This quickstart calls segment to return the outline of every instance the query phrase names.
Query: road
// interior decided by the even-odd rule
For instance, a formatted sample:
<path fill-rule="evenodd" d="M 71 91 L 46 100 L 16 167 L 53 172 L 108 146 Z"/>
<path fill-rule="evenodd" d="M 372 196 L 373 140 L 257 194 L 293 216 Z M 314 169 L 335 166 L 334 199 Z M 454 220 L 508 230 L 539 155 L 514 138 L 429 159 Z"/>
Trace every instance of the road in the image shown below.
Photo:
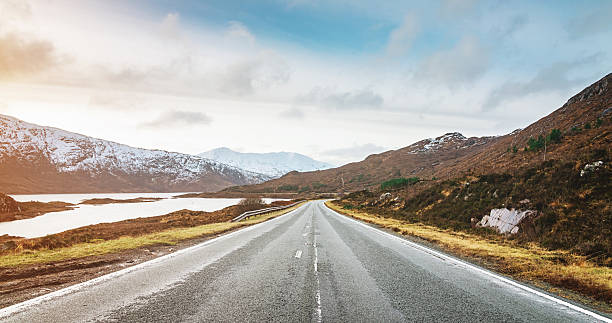
<path fill-rule="evenodd" d="M 2 310 L 0 316 L 3 321 L 26 322 L 116 321 L 123 322 L 197 322 L 201 321 L 350 322 L 360 321 L 459 322 L 589 322 L 607 319 L 591 312 L 538 292 L 474 266 L 436 252 L 333 212 L 320 201 L 314 201 L 278 218 L 228 234 L 201 244 L 50 295 Z"/>

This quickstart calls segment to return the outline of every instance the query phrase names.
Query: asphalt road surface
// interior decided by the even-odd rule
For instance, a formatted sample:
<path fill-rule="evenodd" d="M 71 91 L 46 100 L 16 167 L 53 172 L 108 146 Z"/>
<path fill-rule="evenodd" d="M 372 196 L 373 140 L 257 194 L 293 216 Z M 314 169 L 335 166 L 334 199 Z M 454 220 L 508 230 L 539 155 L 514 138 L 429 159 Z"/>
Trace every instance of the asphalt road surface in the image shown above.
<path fill-rule="evenodd" d="M 69 322 L 73 321 L 130 322 L 198 322 L 202 321 L 305 322 L 351 322 L 366 321 L 377 322 L 398 321 L 421 322 L 573 322 L 609 320 L 591 311 L 516 283 L 477 267 L 428 249 L 333 212 L 320 201 L 315 201 L 276 219 L 243 229 L 190 248 L 63 290 L 0 311 L 1 320 L 21 322 Z"/>

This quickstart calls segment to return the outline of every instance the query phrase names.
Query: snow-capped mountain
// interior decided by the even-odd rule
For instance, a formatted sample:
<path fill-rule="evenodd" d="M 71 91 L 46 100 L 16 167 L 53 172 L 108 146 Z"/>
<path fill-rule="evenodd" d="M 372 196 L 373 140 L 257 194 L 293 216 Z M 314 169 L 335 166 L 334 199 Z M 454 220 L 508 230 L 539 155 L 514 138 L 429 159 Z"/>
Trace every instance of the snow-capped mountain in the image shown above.
<path fill-rule="evenodd" d="M 297 171 L 301 172 L 328 169 L 335 166 L 324 162 L 317 161 L 307 156 L 301 154 L 290 152 L 256 153 L 241 153 L 224 147 L 211 150 L 197 155 L 253 172 L 265 174 L 272 177 L 279 177 L 291 171 Z"/>
<path fill-rule="evenodd" d="M 12 193 L 26 193 L 93 192 L 112 191 L 116 192 L 135 191 L 139 192 L 152 191 L 209 191 L 221 189 L 228 186 L 263 182 L 270 178 L 265 175 L 248 171 L 202 157 L 166 151 L 141 149 L 109 141 L 94 138 L 54 128 L 31 124 L 9 116 L 0 115 L 0 190 Z"/>
<path fill-rule="evenodd" d="M 482 145 L 488 143 L 494 137 L 474 137 L 468 138 L 457 132 L 447 133 L 441 136 L 434 138 L 425 139 L 411 145 L 402 149 L 411 154 L 430 153 L 445 149 L 463 149 L 478 145 Z"/>

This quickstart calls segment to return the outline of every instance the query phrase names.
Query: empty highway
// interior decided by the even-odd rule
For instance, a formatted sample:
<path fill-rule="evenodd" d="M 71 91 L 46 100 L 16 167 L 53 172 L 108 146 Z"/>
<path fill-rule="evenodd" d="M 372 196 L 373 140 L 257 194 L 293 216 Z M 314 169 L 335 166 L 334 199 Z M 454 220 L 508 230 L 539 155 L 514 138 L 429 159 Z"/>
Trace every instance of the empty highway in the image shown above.
<path fill-rule="evenodd" d="M 278 218 L 234 232 L 175 253 L 63 290 L 0 311 L 0 320 L 12 322 L 198 322 L 202 321 L 303 322 L 353 322 L 357 321 L 396 322 L 587 322 L 606 321 L 605 317 L 534 290 L 479 268 L 407 241 L 331 211 L 320 201 L 314 201 Z"/>

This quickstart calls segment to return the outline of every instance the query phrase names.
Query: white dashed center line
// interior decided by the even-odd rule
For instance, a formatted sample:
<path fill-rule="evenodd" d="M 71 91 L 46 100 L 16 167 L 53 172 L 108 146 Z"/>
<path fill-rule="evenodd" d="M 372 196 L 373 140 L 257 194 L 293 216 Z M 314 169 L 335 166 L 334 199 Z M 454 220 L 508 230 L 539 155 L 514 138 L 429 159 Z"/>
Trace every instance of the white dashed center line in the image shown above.
<path fill-rule="evenodd" d="M 302 252 L 301 250 L 297 250 L 295 256 L 295 258 L 301 258 Z"/>

